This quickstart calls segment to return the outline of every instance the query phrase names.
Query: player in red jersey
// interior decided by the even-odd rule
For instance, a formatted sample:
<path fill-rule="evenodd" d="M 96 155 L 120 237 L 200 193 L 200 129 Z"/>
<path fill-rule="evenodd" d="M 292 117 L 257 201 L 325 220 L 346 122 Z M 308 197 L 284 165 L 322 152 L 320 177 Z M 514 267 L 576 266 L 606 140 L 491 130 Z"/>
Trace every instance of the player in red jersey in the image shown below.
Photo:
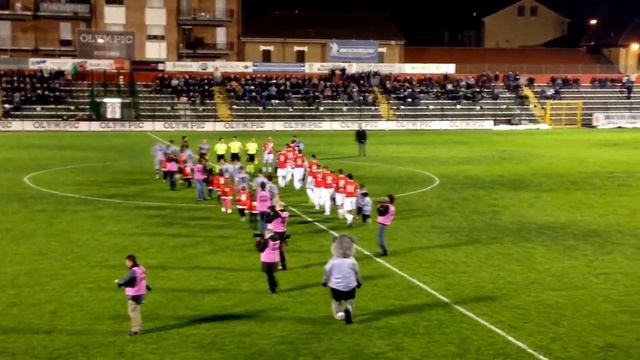
<path fill-rule="evenodd" d="M 344 212 L 343 207 L 345 196 L 345 186 L 347 178 L 344 174 L 342 169 L 338 169 L 338 175 L 336 179 L 335 197 L 335 201 L 338 214 L 338 216 L 340 219 L 344 218 L 345 213 Z"/>
<path fill-rule="evenodd" d="M 293 182 L 295 190 L 299 190 L 303 187 L 304 183 L 305 170 L 307 165 L 307 161 L 303 154 L 299 153 L 294 156 L 293 161 Z"/>
<path fill-rule="evenodd" d="M 318 169 L 310 173 L 313 175 L 314 186 L 313 190 L 314 194 L 314 206 L 317 211 L 320 207 L 323 203 L 324 181 L 324 174 L 322 169 Z"/>
<path fill-rule="evenodd" d="M 311 157 L 311 161 L 309 161 L 308 166 L 308 171 L 314 171 L 320 169 L 320 167 L 319 163 L 315 154 L 312 154 Z"/>
<path fill-rule="evenodd" d="M 236 207 L 240 216 L 242 222 L 245 222 L 246 218 L 247 211 L 250 211 L 251 205 L 251 198 L 250 194 L 247 190 L 247 187 L 243 184 L 236 196 Z"/>
<path fill-rule="evenodd" d="M 324 216 L 330 216 L 331 212 L 331 206 L 332 202 L 331 200 L 335 190 L 336 182 L 336 176 L 329 169 L 325 169 L 323 172 L 324 185 L 322 202 L 324 206 Z"/>
<path fill-rule="evenodd" d="M 213 176 L 213 188 L 216 192 L 217 197 L 219 202 L 221 199 L 221 191 L 225 184 L 225 178 L 221 170 L 220 172 L 219 172 Z"/>
<path fill-rule="evenodd" d="M 286 187 L 287 181 L 287 174 L 289 170 L 289 162 L 286 151 L 284 150 L 279 153 L 278 154 L 276 159 L 277 163 L 277 172 L 278 184 L 280 188 Z"/>
<path fill-rule="evenodd" d="M 226 181 L 223 186 L 221 190 L 221 196 L 222 204 L 221 211 L 228 213 L 226 214 L 231 214 L 232 212 L 232 202 L 234 191 L 234 187 L 231 182 L 232 181 Z"/>
<path fill-rule="evenodd" d="M 271 173 L 274 163 L 274 144 L 271 137 L 268 137 L 266 141 L 263 145 L 263 172 L 267 173 Z"/>
<path fill-rule="evenodd" d="M 352 174 L 347 174 L 344 190 L 345 190 L 345 198 L 343 207 L 345 212 L 345 217 L 347 221 L 347 224 L 351 226 L 353 222 L 354 216 L 353 212 L 356 208 L 356 199 L 358 191 L 358 184 L 354 180 Z"/>
<path fill-rule="evenodd" d="M 293 169 L 294 169 L 293 165 L 294 159 L 297 153 L 298 153 L 297 146 L 294 145 L 296 144 L 291 144 L 284 149 L 284 150 L 286 154 L 288 163 L 288 166 L 286 174 L 286 180 L 285 185 L 289 183 L 292 180 L 293 176 Z"/>

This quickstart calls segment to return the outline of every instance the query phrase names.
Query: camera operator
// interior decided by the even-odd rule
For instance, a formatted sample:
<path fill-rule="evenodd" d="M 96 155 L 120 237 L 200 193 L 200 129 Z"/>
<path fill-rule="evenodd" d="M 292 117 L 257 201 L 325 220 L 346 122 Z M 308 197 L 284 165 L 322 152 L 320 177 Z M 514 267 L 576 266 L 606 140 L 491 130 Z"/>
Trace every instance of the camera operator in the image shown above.
<path fill-rule="evenodd" d="M 275 277 L 275 273 L 277 270 L 278 264 L 280 260 L 280 254 L 281 242 L 277 235 L 270 230 L 267 230 L 264 234 L 256 233 L 252 236 L 259 239 L 256 242 L 256 249 L 261 253 L 260 258 L 262 266 L 262 270 L 266 275 L 269 288 L 272 294 L 277 294 L 278 283 Z"/>
<path fill-rule="evenodd" d="M 283 271 L 287 270 L 287 265 L 286 256 L 284 251 L 284 247 L 288 242 L 289 237 L 287 234 L 287 223 L 289 215 L 282 202 L 278 202 L 276 206 L 271 206 L 269 209 L 269 213 L 267 217 L 267 222 L 269 225 L 269 229 L 273 231 L 280 241 L 280 249 L 279 251 L 281 267 Z"/>

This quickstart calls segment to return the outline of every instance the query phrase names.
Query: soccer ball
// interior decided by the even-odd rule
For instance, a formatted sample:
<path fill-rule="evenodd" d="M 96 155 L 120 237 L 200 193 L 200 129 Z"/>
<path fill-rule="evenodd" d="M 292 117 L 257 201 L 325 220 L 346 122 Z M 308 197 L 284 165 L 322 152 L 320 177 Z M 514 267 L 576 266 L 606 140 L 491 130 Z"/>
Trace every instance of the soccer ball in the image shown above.
<path fill-rule="evenodd" d="M 345 316 L 344 312 L 340 312 L 336 314 L 336 319 L 339 320 L 344 320 Z"/>

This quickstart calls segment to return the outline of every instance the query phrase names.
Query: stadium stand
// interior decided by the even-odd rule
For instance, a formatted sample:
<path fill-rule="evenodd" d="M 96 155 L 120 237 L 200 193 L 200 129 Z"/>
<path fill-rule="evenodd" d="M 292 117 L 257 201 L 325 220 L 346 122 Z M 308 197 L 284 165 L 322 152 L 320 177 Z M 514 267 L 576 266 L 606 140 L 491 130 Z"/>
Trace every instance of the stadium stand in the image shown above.
<path fill-rule="evenodd" d="M 338 70 L 324 75 L 269 75 L 263 74 L 218 76 L 160 75 L 152 83 L 138 83 L 139 109 L 136 120 L 171 120 L 200 121 L 223 120 L 248 121 L 289 121 L 356 120 L 373 121 L 386 119 L 443 121 L 448 120 L 466 120 L 470 121 L 491 120 L 497 125 L 535 124 L 543 120 L 532 107 L 546 108 L 549 101 L 558 100 L 582 102 L 584 124 L 589 126 L 592 115 L 597 112 L 640 112 L 640 98 L 633 93 L 633 83 L 629 78 L 613 77 L 593 78 L 589 84 L 581 84 L 578 79 L 567 76 L 552 76 L 547 84 L 533 85 L 533 78 L 526 78 L 515 71 L 502 75 L 487 72 L 474 76 L 466 76 L 414 77 L 371 72 L 347 74 Z M 5 110 L 5 118 L 18 120 L 91 119 L 90 102 L 92 91 L 99 97 L 118 96 L 123 91 L 122 86 L 94 84 L 84 81 L 71 82 L 63 72 L 49 74 L 42 72 L 4 72 L 2 76 L 3 102 Z M 219 88 L 230 111 L 223 117 L 217 107 L 222 108 L 215 90 Z M 521 90 L 531 86 L 539 101 L 531 101 Z"/>

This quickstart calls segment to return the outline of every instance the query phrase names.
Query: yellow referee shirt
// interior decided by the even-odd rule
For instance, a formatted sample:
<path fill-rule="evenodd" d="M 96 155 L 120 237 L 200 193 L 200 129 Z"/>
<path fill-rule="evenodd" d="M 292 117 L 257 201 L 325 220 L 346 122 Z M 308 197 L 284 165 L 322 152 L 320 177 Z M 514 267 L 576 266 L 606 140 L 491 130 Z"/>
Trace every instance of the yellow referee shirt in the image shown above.
<path fill-rule="evenodd" d="M 214 147 L 215 153 L 218 155 L 223 155 L 226 153 L 227 149 L 227 144 L 223 143 L 217 143 Z"/>
<path fill-rule="evenodd" d="M 229 143 L 229 149 L 231 153 L 240 153 L 240 152 L 242 148 L 242 143 L 238 141 L 233 141 Z"/>
<path fill-rule="evenodd" d="M 246 153 L 249 154 L 256 154 L 258 149 L 258 144 L 254 142 L 250 142 L 245 145 Z"/>

